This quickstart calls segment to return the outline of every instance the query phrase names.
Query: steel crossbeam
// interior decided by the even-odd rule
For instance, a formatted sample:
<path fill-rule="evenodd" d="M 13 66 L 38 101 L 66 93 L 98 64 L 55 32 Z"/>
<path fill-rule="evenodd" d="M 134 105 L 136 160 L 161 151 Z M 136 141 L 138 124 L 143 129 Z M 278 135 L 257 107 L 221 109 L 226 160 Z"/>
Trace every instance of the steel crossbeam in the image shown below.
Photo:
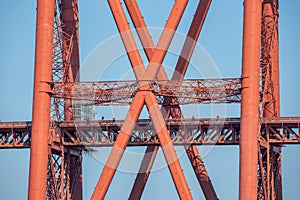
<path fill-rule="evenodd" d="M 204 79 L 182 80 L 159 80 L 149 81 L 149 88 L 143 89 L 154 93 L 159 104 L 167 106 L 167 105 L 196 104 L 228 103 L 239 103 L 241 99 L 241 79 L 237 78 L 228 78 L 224 79 Z M 139 86 L 142 81 L 101 81 L 99 82 L 87 82 L 73 83 L 75 82 L 65 83 L 59 82 L 53 84 L 52 90 L 53 98 L 60 99 L 70 99 L 75 100 L 76 103 L 83 105 L 111 106 L 126 105 L 130 104 L 136 93 L 140 91 Z"/>
<path fill-rule="evenodd" d="M 188 144 L 205 145 L 209 144 L 222 145 L 238 145 L 240 140 L 240 118 L 227 118 L 223 119 L 211 118 L 190 118 L 181 120 L 171 119 L 166 120 L 166 125 L 174 145 L 183 145 Z M 74 121 L 70 122 L 58 121 L 54 124 L 56 135 L 62 135 L 63 139 L 62 144 L 69 147 L 76 147 L 83 148 L 86 146 L 90 147 L 113 146 L 120 133 L 121 127 L 125 120 L 110 120 L 88 121 L 82 120 L 80 121 Z M 261 135 L 269 137 L 269 143 L 273 145 L 294 144 L 300 144 L 300 117 L 281 117 L 279 118 L 264 118 L 260 119 L 261 129 Z M 30 148 L 30 144 L 32 128 L 31 122 L 0 122 L 0 148 Z M 159 141 L 155 137 L 155 132 L 151 120 L 147 119 L 138 120 L 128 143 L 128 146 L 159 145 Z M 50 138 L 49 143 L 60 143 L 59 136 Z M 259 138 L 263 146 L 265 143 L 265 138 Z"/>

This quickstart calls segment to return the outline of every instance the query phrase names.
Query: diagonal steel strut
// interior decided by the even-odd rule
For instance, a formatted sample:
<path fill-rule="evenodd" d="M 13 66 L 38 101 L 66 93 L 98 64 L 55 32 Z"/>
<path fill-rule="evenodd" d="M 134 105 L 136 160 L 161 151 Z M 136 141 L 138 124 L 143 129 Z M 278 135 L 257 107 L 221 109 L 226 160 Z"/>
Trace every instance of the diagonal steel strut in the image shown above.
<path fill-rule="evenodd" d="M 118 138 L 113 148 L 101 175 L 91 199 L 103 199 L 107 191 L 117 167 L 123 154 L 136 122 L 144 104 L 146 105 L 159 139 L 170 171 L 178 193 L 181 199 L 193 199 L 190 192 L 177 156 L 162 115 L 155 97 L 154 94 L 148 91 L 138 91 L 126 117 Z M 133 36 L 130 31 L 130 28 L 127 22 L 125 14 L 119 1 L 108 0 L 109 4 L 116 22 L 130 61 L 134 71 L 135 75 L 138 80 L 145 80 L 147 74 L 147 80 L 152 80 L 156 77 L 167 50 L 174 34 L 173 30 L 177 27 L 187 3 L 188 0 L 176 1 L 174 5 L 166 25 L 166 29 L 164 30 L 158 43 L 161 48 L 155 51 L 153 59 L 150 59 L 150 63 L 145 71 L 142 60 L 136 47 Z M 149 82 L 145 81 L 140 85 L 140 89 L 142 90 L 149 86 Z"/>
<path fill-rule="evenodd" d="M 211 2 L 211 0 L 201 0 L 199 3 L 185 42 L 174 73 L 172 79 L 173 80 L 182 80 L 185 73 L 200 33 Z M 153 42 L 138 6 L 135 0 L 125 0 L 125 3 L 143 46 L 148 60 L 152 57 L 155 49 Z M 196 146 L 186 146 L 185 148 L 203 192 L 206 199 L 217 199 L 217 197 L 206 170 L 203 162 Z M 131 193 L 129 199 L 140 199 L 147 181 L 155 158 L 158 150 L 158 146 L 149 146 L 146 150 L 144 158 L 141 165 Z M 164 109 L 164 117 L 169 118 L 171 114 L 173 118 L 177 117 L 182 118 L 182 114 L 175 116 L 174 112 L 170 112 L 171 108 L 170 106 L 162 106 L 162 112 Z M 157 75 L 158 80 L 167 79 L 167 77 L 164 71 L 160 69 L 158 76 Z M 179 105 L 178 109 L 181 114 Z"/>

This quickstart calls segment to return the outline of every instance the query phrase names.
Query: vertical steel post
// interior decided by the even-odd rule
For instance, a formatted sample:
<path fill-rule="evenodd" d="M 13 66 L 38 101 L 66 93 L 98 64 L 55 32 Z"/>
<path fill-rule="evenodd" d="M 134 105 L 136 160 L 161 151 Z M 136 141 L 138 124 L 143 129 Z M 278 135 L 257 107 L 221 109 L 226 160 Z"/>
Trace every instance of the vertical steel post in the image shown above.
<path fill-rule="evenodd" d="M 79 32 L 78 30 L 79 26 L 78 13 L 78 0 L 63 0 L 60 6 L 62 26 L 62 40 L 64 68 L 63 82 L 80 82 L 79 69 L 80 65 L 79 60 Z M 69 164 L 68 178 L 70 178 L 70 186 L 71 198 L 74 200 L 81 200 L 82 198 L 82 155 L 81 157 L 82 152 L 80 149 L 76 155 L 70 155 L 70 151 L 67 153 L 70 161 Z M 72 103 L 72 99 L 64 99 L 64 120 L 69 121 L 74 119 L 74 115 Z"/>
<path fill-rule="evenodd" d="M 71 195 L 71 199 L 74 200 L 82 200 L 82 159 L 82 152 L 80 149 L 77 153 L 77 155 L 70 155 L 71 153 L 69 150 L 68 155 L 69 153 L 70 158 L 70 162 L 69 165 L 70 169 L 69 173 L 70 177 L 70 184 L 71 188 L 70 189 Z"/>
<path fill-rule="evenodd" d="M 278 0 L 274 0 L 276 3 L 276 7 L 274 11 L 275 12 L 274 15 L 277 15 L 277 20 L 273 23 L 275 23 L 275 27 L 274 34 L 273 43 L 272 62 L 272 76 L 274 91 L 275 103 L 275 107 L 277 115 L 277 117 L 280 117 L 280 89 L 279 66 L 279 43 L 278 36 L 279 38 L 278 31 L 278 17 L 279 19 L 278 13 L 279 3 L 278 5 Z"/>
<path fill-rule="evenodd" d="M 79 81 L 79 49 L 78 18 L 78 0 L 63 0 L 60 6 L 62 26 L 62 42 L 64 67 L 63 82 L 72 82 Z M 73 119 L 72 100 L 68 99 L 64 99 L 64 120 L 69 121 Z"/>
<path fill-rule="evenodd" d="M 259 113 L 259 83 L 260 61 L 260 42 L 261 32 L 262 4 L 261 0 L 244 0 L 244 18 L 242 64 L 242 88 L 241 115 L 240 158 L 240 168 L 239 177 L 240 175 L 239 196 L 239 200 L 253 200 L 257 198 L 257 176 L 258 154 L 258 142 L 259 120 L 258 121 Z"/>
<path fill-rule="evenodd" d="M 276 5 L 275 15 L 277 15 L 277 20 L 274 22 L 276 23 L 275 27 L 274 40 L 273 42 L 272 69 L 274 93 L 275 101 L 275 106 L 277 117 L 280 117 L 280 83 L 279 70 L 280 72 L 279 65 L 279 43 L 278 24 L 279 16 L 278 14 L 279 4 L 278 0 L 274 0 Z M 282 194 L 282 163 L 281 158 L 282 152 L 280 152 L 280 158 L 278 161 L 279 168 L 278 171 L 278 180 L 279 178 L 276 188 L 277 186 L 276 195 L 276 199 L 281 200 L 283 199 Z"/>
<path fill-rule="evenodd" d="M 53 35 L 55 0 L 37 0 L 37 12 L 36 33 L 35 62 L 34 85 L 33 101 L 32 122 L 32 133 L 31 140 L 30 161 L 29 187 L 28 198 L 29 200 L 46 199 L 47 163 L 48 165 L 48 141 L 50 117 L 50 84 L 52 80 L 52 57 Z"/>
<path fill-rule="evenodd" d="M 278 44 L 278 1 L 276 0 L 268 1 L 270 0 L 264 0 L 263 3 L 262 16 L 263 14 L 262 27 L 262 80 L 263 86 L 262 90 L 263 98 L 263 117 L 280 117 L 280 107 L 279 84 L 279 67 Z M 267 155 L 263 158 L 262 162 L 266 164 L 266 179 L 262 175 L 261 179 L 267 181 L 266 186 L 267 184 L 267 192 L 264 193 L 266 199 L 282 199 L 282 189 L 281 166 L 281 147 L 277 145 L 270 145 L 265 150 Z M 267 141 L 269 141 L 269 135 L 267 135 Z M 260 146 L 261 150 L 265 147 Z"/>
<path fill-rule="evenodd" d="M 262 18 L 262 30 L 261 53 L 261 60 L 262 76 L 261 74 L 262 80 L 262 107 L 263 111 L 260 116 L 267 117 L 275 117 L 279 116 L 277 112 L 278 112 L 279 108 L 279 71 L 278 54 L 277 25 L 277 4 L 274 4 L 274 1 L 265 0 L 263 1 Z"/>

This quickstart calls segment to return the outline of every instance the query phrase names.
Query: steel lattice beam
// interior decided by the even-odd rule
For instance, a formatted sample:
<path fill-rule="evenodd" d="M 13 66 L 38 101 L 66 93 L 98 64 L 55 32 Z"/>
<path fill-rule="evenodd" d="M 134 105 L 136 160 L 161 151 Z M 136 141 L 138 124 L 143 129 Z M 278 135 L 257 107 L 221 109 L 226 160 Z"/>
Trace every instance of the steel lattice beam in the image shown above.
<path fill-rule="evenodd" d="M 241 99 L 240 95 L 241 93 L 241 79 L 237 78 L 229 78 L 225 79 L 205 79 L 185 80 L 155 81 L 149 81 L 149 87 L 141 90 L 154 93 L 159 104 L 164 105 L 196 104 L 227 103 L 239 103 Z M 143 81 L 103 81 L 99 82 L 64 83 L 53 83 L 52 93 L 54 98 L 61 99 L 71 99 L 76 100 L 76 103 L 83 105 L 97 105 L 101 106 L 130 104 L 137 92 L 140 91 L 139 85 L 143 83 Z M 165 100 L 169 97 L 169 101 Z"/>
<path fill-rule="evenodd" d="M 193 144 L 198 145 L 214 144 L 219 145 L 238 145 L 240 140 L 240 118 L 213 119 L 207 118 L 188 118 L 190 119 L 176 120 L 170 119 L 166 121 L 166 126 L 168 127 L 169 133 L 175 145 Z M 124 120 L 112 120 L 86 121 L 85 120 L 73 122 L 55 122 L 55 135 L 63 135 L 62 143 L 66 146 L 82 147 L 87 146 L 93 147 L 102 146 L 111 146 L 115 143 L 120 131 Z M 300 144 L 300 117 L 282 117 L 278 118 L 265 118 L 261 119 L 261 135 L 268 135 L 270 144 L 276 145 L 293 144 Z M 0 148 L 29 148 L 31 136 L 31 122 L 0 122 Z M 132 135 L 129 140 L 128 146 L 159 145 L 158 140 L 154 137 L 153 125 L 149 119 L 143 119 L 138 121 Z M 51 137 L 50 143 L 60 143 L 59 136 Z M 262 145 L 266 145 L 264 138 L 260 138 Z"/>

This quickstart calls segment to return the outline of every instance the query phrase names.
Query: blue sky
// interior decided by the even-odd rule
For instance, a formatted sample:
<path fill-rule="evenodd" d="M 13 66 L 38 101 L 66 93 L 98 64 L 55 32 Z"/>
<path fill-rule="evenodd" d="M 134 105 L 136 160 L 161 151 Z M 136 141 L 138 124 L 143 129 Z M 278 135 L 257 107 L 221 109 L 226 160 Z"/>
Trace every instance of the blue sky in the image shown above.
<path fill-rule="evenodd" d="M 0 71 L 0 87 L 1 91 L 0 108 L 0 121 L 16 121 L 31 120 L 35 29 L 35 16 L 36 0 L 30 0 L 13 3 L 7 0 L 0 1 L 1 24 L 0 51 L 1 64 Z M 243 9 L 243 0 L 232 0 L 230 1 L 213 1 L 200 37 L 199 42 L 209 55 L 219 70 L 222 77 L 240 77 L 241 71 L 241 52 Z M 300 96 L 298 84 L 300 71 L 298 64 L 300 45 L 300 27 L 299 20 L 300 1 L 280 1 L 280 22 L 279 26 L 280 58 L 281 116 L 300 116 L 300 108 L 298 104 Z M 100 0 L 90 0 L 88 1 L 80 1 L 79 7 L 80 11 L 80 58 L 83 65 L 89 58 L 93 49 L 118 32 L 106 1 Z M 228 147 L 214 147 L 204 158 L 207 169 L 220 199 L 230 200 L 238 198 L 238 146 Z M 29 156 L 29 150 L 0 150 L 0 190 L 2 199 L 27 199 Z M 285 146 L 283 150 L 283 190 L 285 199 L 295 199 L 298 195 L 298 186 L 300 182 L 300 176 L 298 172 L 300 146 Z M 152 173 L 145 189 L 143 199 L 174 199 L 178 198 L 167 168 L 163 168 Z M 169 13 L 173 0 L 166 0 L 162 2 L 158 0 L 153 0 L 145 2 L 138 1 L 147 24 L 152 27 L 163 27 Z M 89 199 L 104 165 L 92 156 L 84 156 L 84 199 Z M 116 175 L 108 192 L 107 199 L 124 199 L 128 197 L 135 175 L 131 173 L 120 170 Z M 192 192 L 195 199 L 201 199 L 203 196 L 188 160 L 184 154 L 180 154 L 180 161 Z M 131 69 L 127 57 L 122 56 L 110 65 L 111 71 L 102 77 L 110 79 L 109 73 L 114 73 L 113 76 L 119 78 Z M 189 4 L 183 19 L 177 31 L 185 34 L 197 3 L 193 0 Z M 239 105 L 229 105 L 226 110 L 228 116 L 239 116 Z M 166 57 L 165 65 L 172 66 L 177 59 L 170 53 Z M 210 115 L 210 107 L 200 107 L 200 117 Z M 104 161 L 108 149 L 98 149 Z M 99 109 L 102 115 L 110 116 L 109 110 Z M 193 78 L 194 70 L 189 70 L 186 78 Z M 142 152 L 144 149 L 132 148 L 128 152 Z M 132 161 L 126 158 L 121 164 L 126 165 Z M 122 70 L 116 68 L 121 64 Z"/>

